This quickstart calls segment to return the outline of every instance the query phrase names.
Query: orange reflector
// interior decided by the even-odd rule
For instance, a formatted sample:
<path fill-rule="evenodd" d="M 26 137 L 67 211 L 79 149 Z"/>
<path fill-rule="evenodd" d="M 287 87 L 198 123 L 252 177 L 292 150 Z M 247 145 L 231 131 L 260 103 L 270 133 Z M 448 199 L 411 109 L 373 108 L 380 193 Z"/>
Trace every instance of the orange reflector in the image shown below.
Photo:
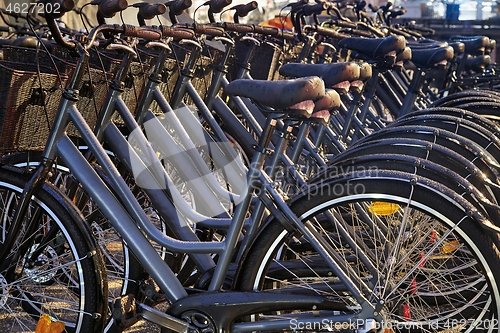
<path fill-rule="evenodd" d="M 43 314 L 38 321 L 35 333 L 61 333 L 63 332 L 65 328 L 65 324 L 61 322 L 53 322 L 48 314 Z"/>
<path fill-rule="evenodd" d="M 443 254 L 450 254 L 455 251 L 457 250 L 460 245 L 460 242 L 456 240 L 455 240 L 448 242 L 444 243 L 442 247 L 440 248 L 440 252 Z"/>
<path fill-rule="evenodd" d="M 397 204 L 386 202 L 373 202 L 369 207 L 369 211 L 374 214 L 381 216 L 385 216 L 393 214 L 399 209 L 399 205 Z"/>

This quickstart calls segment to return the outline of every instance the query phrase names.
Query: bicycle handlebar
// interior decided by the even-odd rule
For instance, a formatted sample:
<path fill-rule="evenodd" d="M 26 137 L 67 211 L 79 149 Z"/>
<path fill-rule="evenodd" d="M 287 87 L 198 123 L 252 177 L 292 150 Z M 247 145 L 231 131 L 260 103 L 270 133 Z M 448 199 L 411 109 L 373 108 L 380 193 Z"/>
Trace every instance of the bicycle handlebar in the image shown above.
<path fill-rule="evenodd" d="M 258 3 L 256 1 L 252 1 L 249 3 L 244 5 L 242 4 L 233 7 L 230 9 L 235 9 L 236 11 L 235 15 L 239 17 L 243 17 L 247 16 L 250 11 L 254 10 L 258 7 Z"/>
<path fill-rule="evenodd" d="M 137 3 L 139 4 L 135 4 L 132 6 L 139 7 L 139 13 L 138 13 L 142 18 L 147 19 L 153 19 L 155 16 L 164 14 L 166 11 L 166 5 L 162 4 Z"/>
<path fill-rule="evenodd" d="M 40 2 L 43 3 L 46 9 L 48 4 L 51 4 L 53 9 L 59 8 L 57 9 L 59 10 L 45 11 L 45 15 L 48 17 L 53 18 L 58 18 L 62 17 L 65 13 L 71 11 L 74 7 L 75 5 L 73 0 L 44 0 Z"/>
<path fill-rule="evenodd" d="M 223 28 L 227 31 L 232 31 L 240 33 L 250 33 L 254 32 L 254 26 L 250 24 L 243 24 L 228 22 L 224 22 L 222 23 L 216 23 L 215 25 Z"/>
<path fill-rule="evenodd" d="M 185 10 L 192 6 L 192 0 L 176 0 L 166 3 L 166 4 L 169 8 L 171 13 L 175 15 L 181 15 L 184 11 Z"/>
<path fill-rule="evenodd" d="M 177 24 L 173 27 L 177 27 L 193 30 L 195 33 L 216 36 L 223 36 L 225 32 L 223 28 L 222 27 L 218 27 L 210 24 L 198 24 L 194 23 L 196 24 Z"/>
<path fill-rule="evenodd" d="M 310 4 L 305 5 L 302 7 L 302 11 L 303 15 L 308 16 L 315 14 L 319 14 L 323 11 L 327 10 L 329 6 L 328 4 L 323 2 L 324 3 Z"/>
<path fill-rule="evenodd" d="M 210 0 L 210 4 L 209 4 L 211 12 L 214 13 L 219 13 L 225 8 L 223 7 L 229 6 L 232 2 L 232 0 Z"/>
<path fill-rule="evenodd" d="M 351 36 L 344 34 L 340 33 L 332 29 L 318 26 L 306 26 L 305 25 L 304 30 L 309 30 L 316 31 L 317 33 L 337 39 L 343 39 L 348 38 Z"/>
<path fill-rule="evenodd" d="M 192 30 L 179 28 L 174 28 L 162 25 L 160 28 L 162 33 L 163 38 L 171 37 L 178 40 L 181 39 L 192 39 L 196 33 Z"/>
<path fill-rule="evenodd" d="M 98 4 L 98 14 L 105 18 L 110 18 L 114 17 L 116 13 L 125 10 L 128 6 L 127 0 L 95 0 L 91 2 L 94 4 Z"/>

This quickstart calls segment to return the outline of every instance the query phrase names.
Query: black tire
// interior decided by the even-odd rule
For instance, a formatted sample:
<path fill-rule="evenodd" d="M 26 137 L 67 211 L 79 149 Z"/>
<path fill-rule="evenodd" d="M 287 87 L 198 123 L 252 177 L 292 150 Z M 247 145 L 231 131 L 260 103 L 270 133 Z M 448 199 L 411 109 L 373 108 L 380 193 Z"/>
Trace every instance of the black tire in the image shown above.
<path fill-rule="evenodd" d="M 355 282 L 364 281 L 369 288 L 362 294 L 373 304 L 383 298 L 385 302 L 379 314 L 386 325 L 392 325 L 393 331 L 441 331 L 451 323 L 465 322 L 465 331 L 476 320 L 481 323 L 498 320 L 500 308 L 500 294 L 498 288 L 500 277 L 500 254 L 497 247 L 499 234 L 485 232 L 478 222 L 480 217 L 471 218 L 466 215 L 471 206 L 435 184 L 417 177 L 412 178 L 396 172 L 382 172 L 373 178 L 349 176 L 340 179 L 327 181 L 294 201 L 292 208 L 296 215 L 313 227 L 334 250 L 345 266 L 349 267 L 357 274 Z M 245 290 L 279 289 L 283 293 L 322 295 L 332 300 L 342 302 L 352 309 L 341 314 L 359 313 L 363 308 L 355 299 L 328 264 L 296 229 L 285 228 L 279 221 L 272 220 L 263 228 L 247 255 L 238 278 L 237 288 Z M 395 210 L 387 214 L 370 213 L 368 220 L 361 213 L 360 208 L 371 207 L 376 202 L 394 205 Z M 282 315 L 290 321 L 290 311 L 260 314 L 246 320 L 264 320 L 271 317 L 275 320 Z M 373 260 L 378 276 L 374 275 L 362 259 L 361 253 Z M 357 248 L 352 247 L 339 230 L 341 226 L 356 240 Z M 362 185 L 364 191 L 352 195 L 346 192 Z M 398 329 L 397 324 L 403 324 L 411 322 L 410 329 Z M 336 223 L 328 220 L 328 211 L 336 217 Z M 330 327 L 326 325 L 314 331 L 327 331 Z M 478 307 L 464 300 L 478 300 Z M 336 186 L 344 191 L 334 192 Z M 393 241 L 402 240 L 397 247 Z M 481 331 L 478 326 L 472 331 Z M 300 316 L 296 310 L 292 315 Z M 401 239 L 397 236 L 402 229 Z M 402 215 L 407 223 L 403 224 Z M 370 209 L 362 211 L 369 213 Z"/>
<path fill-rule="evenodd" d="M 91 232 L 99 247 L 103 256 L 105 264 L 105 271 L 108 283 L 108 301 L 111 304 L 116 297 L 129 294 L 133 294 L 139 297 L 139 287 L 138 283 L 147 277 L 142 266 L 135 257 L 124 244 L 122 240 L 94 202 L 90 199 L 79 185 L 73 181 L 69 169 L 61 164 L 56 164 L 51 178 L 51 182 L 67 195 L 71 196 L 83 215 L 86 225 L 90 228 Z M 32 170 L 38 166 L 41 160 L 41 152 L 20 152 L 3 156 L 2 162 L 6 164 L 21 168 L 27 172 Z M 108 320 L 103 331 L 107 333 L 112 333 L 117 330 L 111 317 L 111 313 L 108 313 Z M 148 200 L 138 195 L 138 200 L 142 200 L 143 203 L 148 203 Z M 148 207 L 143 208 L 149 212 Z M 154 214 L 153 209 L 150 214 Z"/>
<path fill-rule="evenodd" d="M 39 317 L 43 314 L 47 314 L 54 320 L 65 322 L 66 332 L 81 333 L 102 331 L 106 314 L 107 305 L 106 299 L 107 287 L 103 257 L 81 215 L 74 205 L 52 185 L 46 184 L 35 192 L 28 208 L 27 214 L 17 235 L 9 234 L 9 228 L 21 194 L 27 180 L 19 173 L 0 167 L 0 213 L 1 219 L 0 248 L 10 236 L 16 238 L 1 266 L 0 273 L 0 315 L 3 328 L 8 328 L 11 333 L 35 332 Z M 29 260 L 32 254 L 37 256 L 34 261 Z"/>

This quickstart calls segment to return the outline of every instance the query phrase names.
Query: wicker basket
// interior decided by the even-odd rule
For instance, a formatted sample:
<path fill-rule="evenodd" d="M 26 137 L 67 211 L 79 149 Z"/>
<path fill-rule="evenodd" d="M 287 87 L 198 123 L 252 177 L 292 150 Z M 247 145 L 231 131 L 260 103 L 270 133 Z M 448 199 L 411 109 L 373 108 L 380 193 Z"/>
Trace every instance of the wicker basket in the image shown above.
<path fill-rule="evenodd" d="M 164 63 L 163 68 L 161 75 L 161 81 L 158 85 L 158 87 L 168 102 L 171 99 L 176 83 L 179 77 L 179 74 L 183 64 L 181 60 L 175 60 L 176 55 L 184 61 L 185 54 L 177 53 L 179 54 L 170 54 L 170 57 L 166 59 Z M 140 59 L 145 63 L 150 64 L 152 68 L 154 63 L 155 64 L 158 58 L 158 52 L 153 49 L 139 48 L 138 54 Z M 159 115 L 163 113 L 157 104 L 154 101 L 149 108 L 155 115 Z"/>
<path fill-rule="evenodd" d="M 11 152 L 30 150 L 42 150 L 45 146 L 62 94 L 61 86 L 66 84 L 68 77 L 64 75 L 58 76 L 54 70 L 50 68 L 26 63 L 17 63 L 6 61 L 0 61 L 0 98 L 1 102 L 0 107 L 0 155 Z"/>
<path fill-rule="evenodd" d="M 89 66 L 84 72 L 81 83 L 76 87 L 79 91 L 79 99 L 77 103 L 77 107 L 91 128 L 95 126 L 98 115 L 101 109 L 108 90 L 109 83 L 113 76 L 113 74 Z M 24 63 L 29 65 L 34 62 L 43 63 L 50 66 L 54 64 L 60 73 L 70 78 L 73 76 L 76 65 L 76 59 L 70 57 L 69 52 L 57 51 L 59 49 L 54 46 L 53 51 L 59 55 L 67 57 L 63 59 L 56 56 L 47 54 L 46 51 L 27 48 L 8 46 L 3 48 L 4 54 L 4 59 Z M 70 125 L 67 132 L 71 136 L 80 137 L 74 125 Z M 103 61 L 108 67 L 116 66 L 119 62 L 112 63 L 109 58 L 105 58 L 108 60 Z"/>
<path fill-rule="evenodd" d="M 253 79 L 264 80 L 273 80 L 277 74 L 277 70 L 278 70 L 283 57 L 283 53 L 279 47 L 271 43 L 266 42 L 261 44 L 256 48 L 250 64 L 250 74 Z M 247 53 L 250 47 L 245 41 L 237 40 L 233 62 L 229 72 L 230 74 L 230 80 L 235 79 L 238 71 L 237 64 L 245 59 Z"/>

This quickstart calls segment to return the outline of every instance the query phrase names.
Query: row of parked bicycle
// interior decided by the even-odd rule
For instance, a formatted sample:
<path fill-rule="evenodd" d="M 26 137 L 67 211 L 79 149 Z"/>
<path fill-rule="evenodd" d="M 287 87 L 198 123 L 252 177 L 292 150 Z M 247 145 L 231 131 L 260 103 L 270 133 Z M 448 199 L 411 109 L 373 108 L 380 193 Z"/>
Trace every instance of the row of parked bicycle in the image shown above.
<path fill-rule="evenodd" d="M 496 64 L 490 58 L 496 43 L 485 36 L 459 36 L 447 42 L 430 40 L 431 31 L 411 24 L 404 26 L 391 24 L 404 11 L 389 4 L 372 10 L 378 14 L 368 15 L 365 2 L 297 2 L 286 5 L 295 32 L 272 27 L 237 23 L 257 6 L 257 2 L 230 7 L 231 0 L 208 0 L 210 23 L 178 24 L 177 19 L 192 3 L 188 0 L 176 0 L 161 4 L 136 3 L 130 8 L 125 0 L 99 0 L 75 9 L 72 0 L 45 0 L 44 20 L 0 8 L 0 17 L 5 22 L 0 69 L 0 326 L 12 332 L 89 332 L 125 332 L 141 318 L 159 326 L 162 332 L 459 332 L 499 332 L 500 304 L 500 153 Z M 137 10 L 139 23 L 106 24 L 106 20 L 125 10 Z M 80 14 L 86 28 L 75 32 L 60 20 L 71 10 Z M 168 12 L 172 25 L 148 26 L 144 23 Z M 215 14 L 234 10 L 234 22 L 215 22 Z M 92 26 L 85 7 L 96 5 L 98 25 Z M 345 8 L 355 12 L 356 21 L 343 16 Z M 11 24 L 10 16 L 26 24 Z"/>

